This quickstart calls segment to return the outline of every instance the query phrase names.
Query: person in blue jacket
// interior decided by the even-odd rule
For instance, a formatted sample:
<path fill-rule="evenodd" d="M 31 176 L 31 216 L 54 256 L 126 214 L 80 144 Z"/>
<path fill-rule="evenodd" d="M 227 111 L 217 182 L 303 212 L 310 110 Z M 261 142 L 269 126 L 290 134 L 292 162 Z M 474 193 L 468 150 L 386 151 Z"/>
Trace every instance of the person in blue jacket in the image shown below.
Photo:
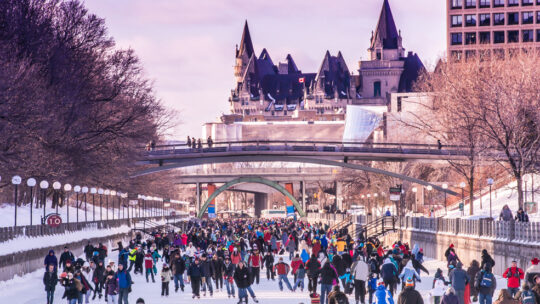
<path fill-rule="evenodd" d="M 385 287 L 383 282 L 380 282 L 379 285 L 376 290 L 374 299 L 372 304 L 394 304 L 393 298 L 389 290 Z"/>
<path fill-rule="evenodd" d="M 128 296 L 131 291 L 131 285 L 133 284 L 132 279 L 129 272 L 125 269 L 123 264 L 118 264 L 118 270 L 116 276 L 118 280 L 118 286 L 119 290 L 118 295 L 118 304 L 122 304 L 123 303 L 127 304 L 128 302 Z"/>
<path fill-rule="evenodd" d="M 57 271 L 58 261 L 56 256 L 54 250 L 51 249 L 46 257 L 45 256 L 44 263 L 45 268 L 47 271 L 48 265 L 54 265 L 54 269 L 55 273 Z"/>

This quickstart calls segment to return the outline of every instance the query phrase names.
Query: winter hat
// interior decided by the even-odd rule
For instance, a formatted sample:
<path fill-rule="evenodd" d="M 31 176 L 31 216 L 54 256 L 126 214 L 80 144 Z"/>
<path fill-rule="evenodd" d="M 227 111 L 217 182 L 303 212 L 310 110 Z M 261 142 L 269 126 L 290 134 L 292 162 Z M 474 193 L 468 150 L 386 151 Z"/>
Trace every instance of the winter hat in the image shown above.
<path fill-rule="evenodd" d="M 406 281 L 406 286 L 414 286 L 414 283 L 411 277 L 408 277 Z"/>
<path fill-rule="evenodd" d="M 136 304 L 145 304 L 145 302 L 142 298 L 138 298 L 136 302 Z"/>
<path fill-rule="evenodd" d="M 454 248 L 454 244 L 450 244 L 450 248 Z"/>
<path fill-rule="evenodd" d="M 531 262 L 533 265 L 538 265 L 540 262 L 540 260 L 539 259 L 535 257 L 535 258 L 532 259 Z"/>

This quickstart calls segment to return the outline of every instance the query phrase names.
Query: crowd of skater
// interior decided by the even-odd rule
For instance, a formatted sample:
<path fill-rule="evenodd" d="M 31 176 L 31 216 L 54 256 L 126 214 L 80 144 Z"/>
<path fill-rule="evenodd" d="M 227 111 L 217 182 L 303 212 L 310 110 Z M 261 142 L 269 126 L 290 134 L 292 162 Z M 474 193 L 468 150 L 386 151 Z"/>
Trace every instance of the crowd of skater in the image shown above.
<path fill-rule="evenodd" d="M 133 288 L 145 288 L 133 285 L 133 276 L 141 275 L 149 284 L 161 281 L 161 296 L 168 297 L 171 293 L 169 285 L 173 287 L 175 293 L 191 292 L 191 298 L 212 297 L 215 292 L 226 293 L 227 297 L 239 303 L 258 302 L 255 291 L 262 280 L 276 282 L 276 290 L 305 293 L 306 302 L 330 304 L 349 303 L 349 296 L 357 304 L 394 304 L 395 295 L 398 304 L 423 304 L 424 300 L 416 287 L 430 273 L 424 266 L 424 251 L 417 245 L 412 246 L 399 240 L 392 244 L 382 244 L 378 239 L 361 234 L 353 238 L 346 229 L 334 230 L 323 224 L 310 224 L 289 219 L 237 219 L 227 220 L 191 221 L 184 231 L 157 231 L 148 236 L 138 235 L 127 244 L 118 243 L 116 248 L 109 249 L 102 244 L 86 244 L 83 257 L 77 259 L 66 246 L 58 259 L 52 249 L 44 262 L 46 270 L 43 279 L 48 303 L 53 304 L 55 288 L 59 285 L 64 288 L 63 300 L 70 304 L 103 300 L 107 303 L 128 303 Z M 429 293 L 433 304 L 467 304 L 477 301 L 481 304 L 492 304 L 497 282 L 492 272 L 495 262 L 485 249 L 479 261 L 473 260 L 466 270 L 452 244 L 446 252 L 447 269 L 437 269 Z M 519 268 L 514 260 L 502 276 L 507 279 L 507 288 L 501 289 L 495 304 L 540 304 L 540 267 L 534 258 L 526 271 Z M 140 297 L 135 303 L 145 303 Z"/>

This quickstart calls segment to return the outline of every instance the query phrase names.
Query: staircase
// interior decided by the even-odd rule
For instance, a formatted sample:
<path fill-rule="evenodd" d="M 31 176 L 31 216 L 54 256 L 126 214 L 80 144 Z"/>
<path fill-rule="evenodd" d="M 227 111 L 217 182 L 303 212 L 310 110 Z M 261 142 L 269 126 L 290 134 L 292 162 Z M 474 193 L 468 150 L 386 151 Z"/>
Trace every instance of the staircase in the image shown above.
<path fill-rule="evenodd" d="M 391 232 L 395 232 L 397 229 L 397 217 L 391 216 L 383 216 L 385 217 L 380 217 L 374 220 L 369 222 L 365 225 L 363 227 L 366 238 L 369 237 L 373 237 L 378 238 L 383 236 Z"/>
<path fill-rule="evenodd" d="M 330 230 L 341 230 L 341 229 L 349 227 L 351 224 L 352 226 L 352 219 L 353 219 L 352 215 L 349 215 L 340 222 L 330 227 Z"/>
<path fill-rule="evenodd" d="M 155 221 L 147 219 L 144 219 L 140 221 L 136 221 L 133 226 L 132 231 L 141 232 L 150 236 L 153 231 L 160 229 L 164 227 L 165 226 Z"/>

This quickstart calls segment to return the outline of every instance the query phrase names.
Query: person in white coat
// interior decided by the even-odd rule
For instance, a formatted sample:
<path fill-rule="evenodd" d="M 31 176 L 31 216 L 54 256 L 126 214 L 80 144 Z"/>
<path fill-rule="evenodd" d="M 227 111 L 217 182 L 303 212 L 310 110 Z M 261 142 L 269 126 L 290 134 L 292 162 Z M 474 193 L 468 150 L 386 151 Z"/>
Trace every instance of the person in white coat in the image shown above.
<path fill-rule="evenodd" d="M 190 242 L 187 248 L 186 246 L 185 254 L 192 258 L 194 258 L 195 254 L 197 250 L 193 245 L 191 242 Z"/>
<path fill-rule="evenodd" d="M 434 286 L 432 290 L 430 292 L 430 296 L 433 300 L 433 304 L 439 304 L 447 289 L 446 285 L 443 279 L 439 278 L 435 278 L 437 279 L 434 279 Z"/>
<path fill-rule="evenodd" d="M 403 289 L 405 285 L 405 281 L 408 277 L 412 278 L 413 282 L 416 283 L 416 281 L 421 282 L 420 275 L 416 271 L 414 268 L 411 260 L 409 260 L 399 276 L 402 282 L 402 289 Z"/>
<path fill-rule="evenodd" d="M 364 262 L 360 256 L 358 256 L 356 261 L 353 264 L 351 268 L 351 274 L 354 278 L 354 282 L 355 298 L 356 304 L 360 303 L 365 304 L 366 286 L 366 281 L 369 275 L 369 271 L 367 263 Z"/>

